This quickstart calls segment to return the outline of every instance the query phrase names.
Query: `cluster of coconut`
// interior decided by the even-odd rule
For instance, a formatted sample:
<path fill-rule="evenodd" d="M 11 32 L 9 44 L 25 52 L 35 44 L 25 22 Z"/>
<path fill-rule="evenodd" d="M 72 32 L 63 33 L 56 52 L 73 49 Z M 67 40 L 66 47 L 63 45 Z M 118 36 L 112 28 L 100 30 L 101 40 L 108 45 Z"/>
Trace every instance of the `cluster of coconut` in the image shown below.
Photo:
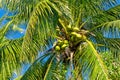
<path fill-rule="evenodd" d="M 67 28 L 69 32 L 70 36 L 70 40 L 74 41 L 85 40 L 86 38 L 86 37 L 81 30 L 77 27 L 73 27 L 73 28 L 70 26 L 67 27 Z"/>
<path fill-rule="evenodd" d="M 74 45 L 78 44 L 79 42 L 86 40 L 86 36 L 84 34 L 82 34 L 82 31 L 78 27 L 73 27 L 73 28 L 69 25 L 65 28 L 65 30 L 59 30 L 60 33 L 60 36 L 57 37 L 61 37 L 61 36 L 65 38 L 60 39 L 59 38 L 57 39 L 57 43 L 55 47 L 55 49 L 56 51 L 64 50 L 67 47 L 71 46 L 71 44 L 74 44 Z M 65 36 L 61 35 L 61 34 L 64 34 Z M 65 30 L 66 30 L 66 31 Z"/>
<path fill-rule="evenodd" d="M 68 40 L 58 40 L 56 47 L 55 45 L 55 50 L 57 51 L 64 50 L 67 46 L 68 48 L 69 44 Z"/>

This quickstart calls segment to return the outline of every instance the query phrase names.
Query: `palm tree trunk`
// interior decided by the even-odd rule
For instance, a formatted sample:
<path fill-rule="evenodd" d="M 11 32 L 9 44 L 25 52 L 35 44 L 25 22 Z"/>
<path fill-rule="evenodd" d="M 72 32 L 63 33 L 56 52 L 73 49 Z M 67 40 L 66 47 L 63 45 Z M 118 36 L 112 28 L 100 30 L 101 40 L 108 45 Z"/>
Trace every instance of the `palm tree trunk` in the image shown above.
<path fill-rule="evenodd" d="M 70 78 L 68 79 L 72 80 L 72 76 L 73 66 L 73 56 L 74 52 L 71 52 L 70 55 Z"/>

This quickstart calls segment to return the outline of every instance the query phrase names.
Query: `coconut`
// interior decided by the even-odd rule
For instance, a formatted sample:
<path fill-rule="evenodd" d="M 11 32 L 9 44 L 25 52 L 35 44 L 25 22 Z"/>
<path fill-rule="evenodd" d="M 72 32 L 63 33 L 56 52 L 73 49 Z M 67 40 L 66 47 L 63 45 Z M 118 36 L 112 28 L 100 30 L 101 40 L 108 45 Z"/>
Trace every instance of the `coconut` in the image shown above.
<path fill-rule="evenodd" d="M 76 34 L 79 34 L 75 32 L 71 32 L 71 35 L 76 36 Z"/>
<path fill-rule="evenodd" d="M 60 49 L 60 46 L 56 46 L 55 49 L 57 51 L 61 50 Z"/>
<path fill-rule="evenodd" d="M 82 37 L 82 35 L 80 34 L 76 34 L 76 37 L 79 39 L 83 38 Z"/>
<path fill-rule="evenodd" d="M 72 32 L 71 35 L 76 36 L 74 37 L 81 38 L 82 36 L 82 35 L 75 32 Z"/>
<path fill-rule="evenodd" d="M 58 40 L 58 43 L 62 43 L 63 41 L 62 40 Z"/>
<path fill-rule="evenodd" d="M 56 31 L 60 31 L 59 27 L 58 29 L 57 27 Z"/>
<path fill-rule="evenodd" d="M 77 32 L 75 31 L 80 31 L 78 27 L 75 27 L 74 26 L 73 31 Z"/>
<path fill-rule="evenodd" d="M 71 30 L 71 25 L 69 25 L 68 24 L 67 29 Z"/>
<path fill-rule="evenodd" d="M 68 45 L 67 44 L 63 44 L 61 47 L 61 49 L 65 49 Z"/>
<path fill-rule="evenodd" d="M 68 40 L 64 40 L 64 44 L 68 44 L 69 43 Z"/>

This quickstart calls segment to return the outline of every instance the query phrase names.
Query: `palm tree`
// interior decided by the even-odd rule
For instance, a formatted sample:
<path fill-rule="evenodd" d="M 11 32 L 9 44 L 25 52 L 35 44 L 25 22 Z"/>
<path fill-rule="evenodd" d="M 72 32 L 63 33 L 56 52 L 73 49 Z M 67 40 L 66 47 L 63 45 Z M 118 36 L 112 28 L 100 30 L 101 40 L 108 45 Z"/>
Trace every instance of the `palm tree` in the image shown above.
<path fill-rule="evenodd" d="M 21 80 L 82 80 L 86 77 L 91 80 L 109 80 L 107 68 L 101 56 L 101 52 L 109 51 L 118 58 L 120 47 L 120 42 L 119 38 L 113 36 L 118 36 L 120 24 L 120 15 L 119 17 L 120 11 L 120 5 L 116 6 L 117 2 L 116 0 L 60 0 L 0 0 L 0 6 L 5 9 L 14 13 L 14 15 L 10 16 L 6 15 L 0 20 L 9 19 L 9 22 L 4 25 L 0 30 L 0 76 L 1 80 L 6 80 L 10 78 L 13 72 L 13 71 L 20 72 L 20 67 L 25 63 L 30 63 L 31 65 L 24 75 L 20 76 Z M 18 26 L 23 23 L 27 23 L 26 31 L 24 36 L 17 39 L 11 40 L 6 37 L 7 32 L 10 30 L 15 29 L 21 31 L 20 27 Z M 106 33 L 110 33 L 112 37 L 111 38 L 107 37 Z M 44 53 L 38 57 L 38 54 L 40 51 Z"/>

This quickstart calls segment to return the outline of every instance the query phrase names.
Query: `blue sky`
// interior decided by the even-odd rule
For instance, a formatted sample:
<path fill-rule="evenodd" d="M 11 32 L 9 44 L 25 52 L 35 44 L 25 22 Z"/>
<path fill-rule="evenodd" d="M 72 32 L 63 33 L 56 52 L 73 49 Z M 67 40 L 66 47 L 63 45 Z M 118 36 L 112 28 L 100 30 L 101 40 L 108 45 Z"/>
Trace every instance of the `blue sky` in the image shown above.
<path fill-rule="evenodd" d="M 10 39 L 14 39 L 19 38 L 23 36 L 25 32 L 26 24 L 24 23 L 20 24 L 19 27 L 23 29 L 23 32 L 18 32 L 20 31 L 10 29 L 6 35 L 7 38 Z M 14 14 L 3 9 L 0 9 L 0 18 L 5 15 L 6 15 L 7 12 L 8 14 L 8 16 L 12 16 Z M 1 28 L 3 26 L 10 20 L 4 19 L 0 25 Z"/>
<path fill-rule="evenodd" d="M 16 31 L 18 30 L 15 31 L 11 29 L 7 32 L 6 37 L 9 39 L 14 39 L 22 37 L 24 35 L 25 31 L 27 25 L 24 23 L 22 24 L 21 24 L 18 26 L 24 30 L 23 32 Z M 6 14 L 7 12 L 9 16 L 10 16 L 14 15 L 10 12 L 5 11 L 7 10 L 1 9 L 0 10 L 0 18 Z M 21 74 L 24 74 L 27 69 L 29 68 L 30 64 L 23 64 L 21 71 Z M 5 19 L 5 21 L 4 19 L 0 25 L 0 28 L 5 25 L 5 24 L 9 21 Z M 10 79 L 13 80 L 16 76 L 17 78 L 17 74 L 15 73 L 13 73 L 13 77 Z"/>

